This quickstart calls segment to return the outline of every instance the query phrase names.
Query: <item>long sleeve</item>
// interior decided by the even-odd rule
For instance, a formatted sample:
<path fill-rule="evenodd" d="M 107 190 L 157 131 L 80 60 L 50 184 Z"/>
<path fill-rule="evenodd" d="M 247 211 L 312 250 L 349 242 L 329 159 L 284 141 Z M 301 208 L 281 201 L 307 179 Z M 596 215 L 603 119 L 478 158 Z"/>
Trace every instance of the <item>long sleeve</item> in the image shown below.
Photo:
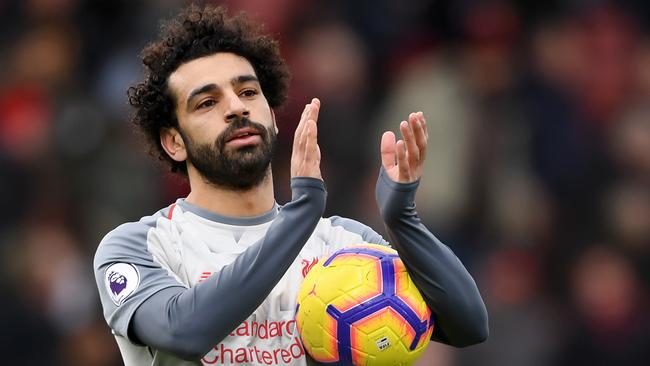
<path fill-rule="evenodd" d="M 484 341 L 488 335 L 488 320 L 487 311 L 474 280 L 450 248 L 443 244 L 423 225 L 417 214 L 415 204 L 415 195 L 419 182 L 403 184 L 392 181 L 382 167 L 377 183 L 376 197 L 380 212 L 386 226 L 392 245 L 398 252 L 414 282 L 423 295 L 428 305 L 435 315 L 436 326 L 432 339 L 458 347 L 466 346 Z"/>
<path fill-rule="evenodd" d="M 133 316 L 130 329 L 131 338 L 152 347 L 185 359 L 199 359 L 215 344 L 224 338 L 253 312 L 263 301 L 282 277 L 294 260 L 313 231 L 324 210 L 326 193 L 322 181 L 311 178 L 293 178 L 292 183 L 292 201 L 283 207 L 264 238 L 247 249 L 233 262 L 207 280 L 191 288 L 169 287 L 154 294 L 140 305 Z"/>

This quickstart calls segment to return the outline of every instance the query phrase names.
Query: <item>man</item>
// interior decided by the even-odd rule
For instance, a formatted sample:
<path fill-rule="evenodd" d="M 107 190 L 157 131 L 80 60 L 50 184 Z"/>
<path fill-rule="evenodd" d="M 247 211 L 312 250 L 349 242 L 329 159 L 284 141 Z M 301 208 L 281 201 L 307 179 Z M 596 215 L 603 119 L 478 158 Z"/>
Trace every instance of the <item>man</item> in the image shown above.
<path fill-rule="evenodd" d="M 320 102 L 317 98 L 307 104 L 294 135 L 291 169 L 292 201 L 280 207 L 275 201 L 270 163 L 278 131 L 274 111 L 286 98 L 288 73 L 274 41 L 260 33 L 243 15 L 230 19 L 222 8 L 191 6 L 164 26 L 161 39 L 147 46 L 142 55 L 146 70 L 144 81 L 129 89 L 130 104 L 135 107 L 133 122 L 144 132 L 157 155 L 170 164 L 172 171 L 186 173 L 192 192 L 185 198 L 137 222 L 124 224 L 109 233 L 101 242 L 93 259 L 96 279 L 106 319 L 115 336 L 126 365 L 245 364 L 277 364 L 306 365 L 307 359 L 295 329 L 294 313 L 297 292 L 308 264 L 346 245 L 365 242 L 388 244 L 378 233 L 355 221 L 338 217 L 321 218 L 325 204 L 325 189 L 321 176 L 317 129 Z M 435 315 L 436 329 L 432 339 L 460 347 L 482 341 L 487 337 L 487 314 L 475 283 L 458 259 L 419 222 L 413 201 L 426 149 L 427 131 L 422 113 L 413 113 L 399 125 L 404 140 L 397 141 L 393 132 L 384 133 L 381 143 L 382 166 L 377 187 L 378 206 L 391 236 L 391 245 L 396 248 Z"/>

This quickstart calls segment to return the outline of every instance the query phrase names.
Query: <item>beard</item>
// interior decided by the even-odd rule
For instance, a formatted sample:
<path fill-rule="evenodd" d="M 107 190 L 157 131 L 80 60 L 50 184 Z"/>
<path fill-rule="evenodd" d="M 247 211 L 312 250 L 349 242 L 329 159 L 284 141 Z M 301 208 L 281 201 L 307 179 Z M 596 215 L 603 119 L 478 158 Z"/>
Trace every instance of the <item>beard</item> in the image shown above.
<path fill-rule="evenodd" d="M 269 168 L 277 143 L 277 135 L 273 127 L 267 128 L 263 125 L 244 117 L 231 122 L 228 126 L 217 138 L 213 144 L 198 144 L 194 142 L 181 132 L 181 136 L 185 144 L 188 155 L 187 159 L 196 169 L 207 183 L 220 187 L 241 191 L 248 190 L 261 184 L 269 174 Z M 256 145 L 249 145 L 236 148 L 227 148 L 226 143 L 233 135 L 235 131 L 245 127 L 254 128 L 261 138 L 261 143 Z"/>

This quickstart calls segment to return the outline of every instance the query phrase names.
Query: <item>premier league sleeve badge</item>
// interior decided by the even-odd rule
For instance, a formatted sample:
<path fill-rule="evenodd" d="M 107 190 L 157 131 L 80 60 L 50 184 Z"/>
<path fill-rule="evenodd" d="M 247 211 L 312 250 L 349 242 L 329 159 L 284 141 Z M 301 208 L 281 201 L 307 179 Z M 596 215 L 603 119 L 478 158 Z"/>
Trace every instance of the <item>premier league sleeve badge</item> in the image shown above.
<path fill-rule="evenodd" d="M 105 283 L 106 289 L 115 305 L 119 306 L 138 288 L 140 281 L 140 276 L 138 270 L 132 264 L 124 263 L 114 263 L 107 268 L 105 272 Z"/>

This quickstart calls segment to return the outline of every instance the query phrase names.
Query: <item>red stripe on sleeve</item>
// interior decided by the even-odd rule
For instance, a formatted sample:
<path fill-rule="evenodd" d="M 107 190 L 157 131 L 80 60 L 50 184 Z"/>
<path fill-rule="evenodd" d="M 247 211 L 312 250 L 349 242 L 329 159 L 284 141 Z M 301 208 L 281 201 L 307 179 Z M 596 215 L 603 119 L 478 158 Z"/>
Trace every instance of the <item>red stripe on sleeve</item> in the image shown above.
<path fill-rule="evenodd" d="M 173 204 L 172 204 L 169 211 L 167 216 L 169 220 L 170 218 L 171 220 L 173 213 L 173 212 L 176 206 L 176 203 L 175 203 Z"/>

